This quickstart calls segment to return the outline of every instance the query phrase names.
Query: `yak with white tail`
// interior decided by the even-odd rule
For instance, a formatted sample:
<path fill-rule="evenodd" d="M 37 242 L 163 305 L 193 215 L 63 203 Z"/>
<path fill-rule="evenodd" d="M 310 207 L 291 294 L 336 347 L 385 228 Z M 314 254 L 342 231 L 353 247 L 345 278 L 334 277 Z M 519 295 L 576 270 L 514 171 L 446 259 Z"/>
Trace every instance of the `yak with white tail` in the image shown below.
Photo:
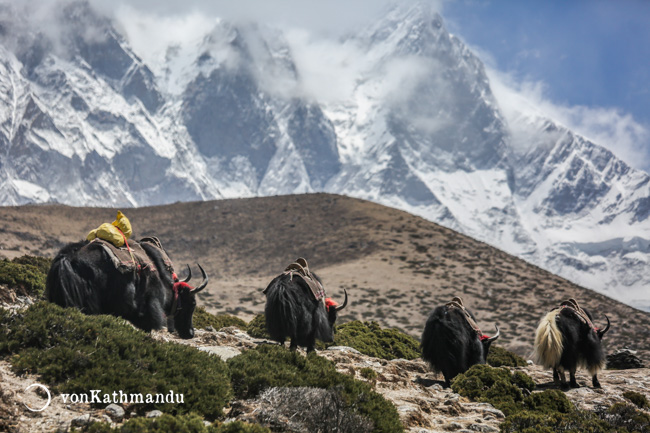
<path fill-rule="evenodd" d="M 570 386 L 574 388 L 579 387 L 575 375 L 578 367 L 585 368 L 592 376 L 592 383 L 594 387 L 601 388 L 596 374 L 605 367 L 606 359 L 601 343 L 602 337 L 610 329 L 610 321 L 606 315 L 607 325 L 603 330 L 594 326 L 592 316 L 586 309 L 581 308 L 574 299 L 569 299 L 556 308 L 547 313 L 541 321 L 536 332 L 534 358 L 535 362 L 547 368 L 552 368 L 554 381 L 558 385 L 566 386 L 565 372 L 569 370 L 570 378 Z"/>

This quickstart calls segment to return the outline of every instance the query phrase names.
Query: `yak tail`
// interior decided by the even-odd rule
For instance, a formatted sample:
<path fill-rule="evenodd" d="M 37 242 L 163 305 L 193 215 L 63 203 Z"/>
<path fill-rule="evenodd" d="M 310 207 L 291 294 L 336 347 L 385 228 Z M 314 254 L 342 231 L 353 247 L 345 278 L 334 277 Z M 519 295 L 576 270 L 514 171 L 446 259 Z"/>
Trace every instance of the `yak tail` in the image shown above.
<path fill-rule="evenodd" d="M 550 312 L 541 320 L 536 332 L 533 358 L 536 363 L 547 368 L 557 368 L 560 364 L 563 348 L 562 334 L 557 325 L 556 318 L 558 314 L 558 309 Z"/>
<path fill-rule="evenodd" d="M 267 330 L 272 338 L 277 341 L 283 341 L 286 336 L 295 338 L 298 326 L 296 314 L 298 307 L 285 284 L 281 281 L 274 281 L 268 289 L 267 296 L 267 303 L 265 309 L 266 322 Z"/>
<path fill-rule="evenodd" d="M 47 300 L 60 306 L 65 307 L 76 307 L 87 313 L 98 313 L 98 307 L 96 304 L 91 283 L 79 275 L 79 271 L 73 264 L 70 256 L 77 251 L 67 251 L 61 253 L 55 258 L 47 275 L 45 292 Z"/>

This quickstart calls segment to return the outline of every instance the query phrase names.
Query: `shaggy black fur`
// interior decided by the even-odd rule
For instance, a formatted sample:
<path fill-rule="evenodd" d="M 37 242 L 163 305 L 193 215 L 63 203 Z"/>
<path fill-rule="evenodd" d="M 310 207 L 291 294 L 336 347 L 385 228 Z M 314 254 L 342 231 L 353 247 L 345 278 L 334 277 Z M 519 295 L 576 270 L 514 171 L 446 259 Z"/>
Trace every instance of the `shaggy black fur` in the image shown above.
<path fill-rule="evenodd" d="M 331 307 L 328 312 L 322 301 L 316 301 L 308 285 L 299 277 L 293 277 L 283 274 L 272 280 L 265 291 L 266 295 L 265 317 L 267 329 L 272 339 L 283 344 L 287 337 L 291 339 L 290 347 L 293 351 L 299 346 L 306 347 L 308 352 L 314 350 L 316 339 L 327 342 L 333 341 L 333 328 L 337 315 L 336 308 Z"/>
<path fill-rule="evenodd" d="M 555 383 L 560 382 L 564 385 L 566 381 L 564 371 L 569 371 L 571 387 L 579 387 L 575 375 L 577 368 L 582 366 L 588 369 L 592 375 L 592 385 L 597 388 L 601 386 L 597 377 L 597 371 L 604 367 L 606 359 L 601 342 L 602 337 L 608 329 L 595 331 L 590 326 L 580 319 L 573 309 L 563 307 L 555 320 L 562 335 L 563 347 L 560 364 L 563 370 L 553 369 Z M 583 309 L 593 324 L 593 319 L 589 311 L 583 308 Z"/>
<path fill-rule="evenodd" d="M 48 273 L 46 283 L 46 296 L 49 301 L 64 307 L 76 307 L 87 314 L 107 314 L 123 317 L 137 327 L 148 332 L 154 329 L 161 329 L 165 324 L 167 315 L 171 314 L 173 303 L 173 282 L 169 271 L 165 268 L 160 250 L 146 243 L 140 244 L 154 263 L 156 270 L 145 268 L 137 273 L 122 273 L 117 270 L 103 248 L 97 244 L 89 244 L 88 240 L 64 246 L 55 258 Z M 170 332 L 176 329 L 182 338 L 191 338 L 195 335 L 192 326 L 192 316 L 196 303 L 194 294 L 187 289 L 179 291 L 179 303 L 183 308 L 177 310 L 174 318 L 167 323 Z"/>
<path fill-rule="evenodd" d="M 468 370 L 472 365 L 486 363 L 488 352 L 493 339 L 488 339 L 481 341 L 476 331 L 471 328 L 463 314 L 459 309 L 440 306 L 433 310 L 427 321 L 422 335 L 421 344 L 422 357 L 436 371 L 442 372 L 447 388 L 455 376 Z M 475 319 L 471 311 L 470 316 Z"/>

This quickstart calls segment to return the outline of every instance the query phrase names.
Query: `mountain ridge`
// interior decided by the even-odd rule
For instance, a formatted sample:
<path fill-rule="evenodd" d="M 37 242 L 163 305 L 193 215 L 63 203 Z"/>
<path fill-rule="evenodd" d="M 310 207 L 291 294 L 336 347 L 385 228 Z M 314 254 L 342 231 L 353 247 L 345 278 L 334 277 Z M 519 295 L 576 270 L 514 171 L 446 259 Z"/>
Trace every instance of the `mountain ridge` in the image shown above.
<path fill-rule="evenodd" d="M 41 32 L 8 6 L 1 13 L 4 46 L 0 51 L 1 85 L 7 95 L 0 103 L 0 203 L 59 202 L 75 205 L 141 206 L 186 201 L 317 192 L 343 194 L 397 207 L 481 239 L 573 280 L 636 305 L 650 307 L 647 291 L 650 276 L 650 176 L 620 161 L 611 153 L 550 119 L 523 113 L 516 117 L 502 110 L 481 60 L 444 26 L 443 17 L 424 5 L 393 9 L 381 20 L 340 43 L 342 48 L 358 54 L 349 95 L 320 102 L 302 90 L 305 72 L 294 53 L 295 48 L 282 32 L 259 25 L 235 25 L 219 19 L 210 33 L 187 53 L 180 47 L 169 47 L 162 65 L 147 65 L 108 19 L 96 13 L 87 2 L 71 2 L 52 19 L 67 29 L 56 35 Z"/>

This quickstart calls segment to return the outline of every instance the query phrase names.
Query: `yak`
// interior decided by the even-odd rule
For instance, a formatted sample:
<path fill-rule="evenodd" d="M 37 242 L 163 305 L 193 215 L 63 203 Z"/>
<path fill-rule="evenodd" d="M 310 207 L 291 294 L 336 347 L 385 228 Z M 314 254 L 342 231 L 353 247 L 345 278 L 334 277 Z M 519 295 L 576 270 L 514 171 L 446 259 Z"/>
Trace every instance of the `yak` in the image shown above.
<path fill-rule="evenodd" d="M 600 329 L 594 326 L 591 313 L 586 309 L 581 308 L 574 299 L 570 299 L 545 315 L 540 322 L 536 332 L 533 357 L 535 362 L 545 367 L 553 369 L 553 378 L 556 385 L 566 387 L 565 371 L 569 370 L 570 378 L 570 387 L 579 388 L 575 375 L 577 367 L 584 367 L 592 376 L 592 384 L 595 389 L 601 387 L 596 374 L 605 367 L 606 359 L 601 343 L 603 337 L 610 327 L 609 317 L 605 316 L 607 323 L 605 329 Z"/>
<path fill-rule="evenodd" d="M 46 280 L 46 299 L 63 307 L 76 307 L 86 314 L 108 314 L 124 318 L 137 327 L 147 332 L 162 328 L 166 322 L 169 332 L 176 330 L 181 338 L 188 339 L 193 338 L 192 316 L 196 305 L 196 295 L 207 286 L 208 276 L 199 264 L 204 279 L 198 287 L 190 287 L 191 272 L 188 265 L 188 276 L 183 280 L 178 279 L 168 258 L 157 238 L 148 238 L 155 239 L 155 243 L 144 239 L 140 242 L 130 241 L 132 247 L 139 245 L 146 255 L 146 264 L 135 267 L 135 259 L 132 273 L 120 271 L 115 264 L 115 257 L 111 257 L 110 251 L 99 242 L 83 241 L 66 245 L 59 252 L 53 261 Z"/>
<path fill-rule="evenodd" d="M 435 371 L 442 372 L 445 380 L 445 386 L 449 387 L 452 379 L 459 374 L 465 372 L 474 364 L 485 364 L 490 346 L 500 335 L 499 329 L 496 325 L 496 334 L 492 337 L 482 334 L 476 324 L 474 315 L 464 307 L 461 298 L 455 297 L 452 301 L 444 305 L 436 307 L 431 313 L 425 325 L 421 340 L 421 347 L 422 357 Z"/>
<path fill-rule="evenodd" d="M 340 306 L 330 298 L 317 299 L 313 290 L 314 280 L 324 296 L 321 279 L 307 270 L 304 276 L 287 270 L 285 272 L 272 280 L 264 291 L 266 295 L 265 316 L 267 330 L 272 339 L 284 345 L 286 338 L 291 338 L 290 349 L 295 351 L 298 346 L 306 347 L 307 352 L 315 351 L 315 339 L 327 342 L 333 341 L 333 328 L 339 311 L 346 307 L 348 300 L 348 296 L 345 290 L 345 300 Z M 298 259 L 298 263 L 303 263 L 307 269 L 305 259 Z"/>

